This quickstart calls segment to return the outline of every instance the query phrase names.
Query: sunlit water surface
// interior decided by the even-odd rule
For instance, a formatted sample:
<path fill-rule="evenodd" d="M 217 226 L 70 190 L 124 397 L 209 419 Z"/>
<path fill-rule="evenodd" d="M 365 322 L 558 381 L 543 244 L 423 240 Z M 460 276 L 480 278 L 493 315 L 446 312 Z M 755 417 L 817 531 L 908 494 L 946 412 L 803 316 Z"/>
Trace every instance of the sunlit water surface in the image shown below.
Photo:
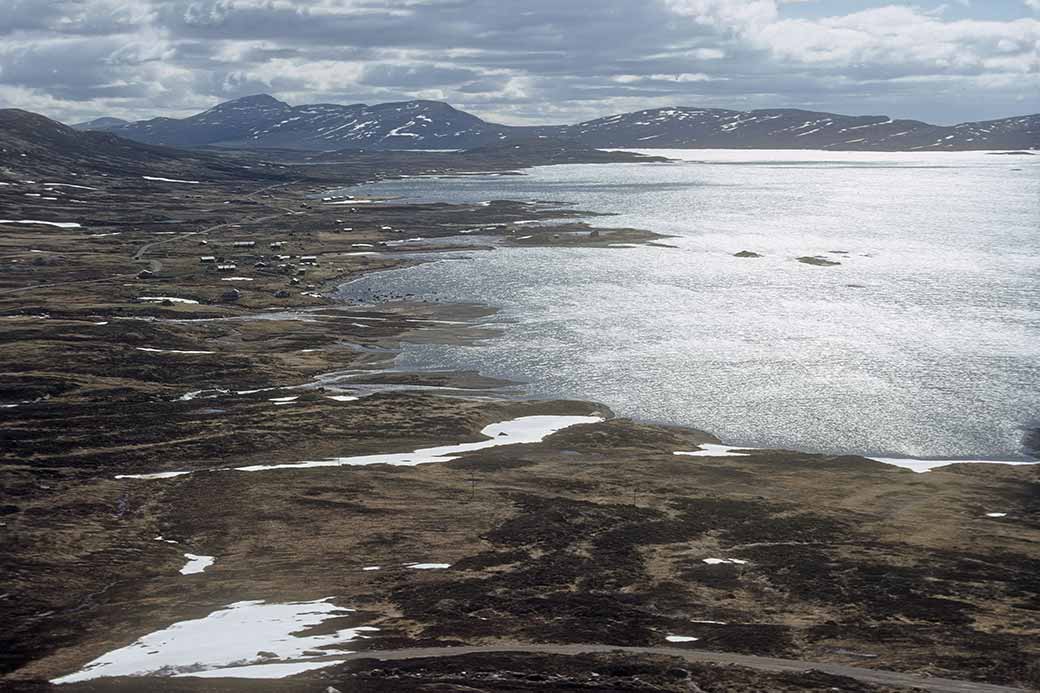
<path fill-rule="evenodd" d="M 667 241 L 678 248 L 590 249 L 506 248 L 368 277 L 344 288 L 346 294 L 389 288 L 445 301 L 489 303 L 501 309 L 498 320 L 510 322 L 503 336 L 477 347 L 423 346 L 408 349 L 401 365 L 456 367 L 527 381 L 531 395 L 601 400 L 621 415 L 706 429 L 732 444 L 894 456 L 1012 458 L 1023 455 L 1023 433 L 1040 415 L 1040 158 L 972 153 L 884 154 L 811 152 L 658 150 L 651 152 L 685 160 L 674 164 L 567 165 L 532 169 L 525 176 L 410 179 L 367 186 L 359 194 L 446 201 L 506 199 L 559 200 L 581 209 L 618 215 L 594 220 L 600 226 L 634 226 L 676 236 Z M 806 266 L 794 258 L 819 255 L 842 264 L 831 267 Z M 743 249 L 765 256 L 753 260 L 732 256 Z"/>

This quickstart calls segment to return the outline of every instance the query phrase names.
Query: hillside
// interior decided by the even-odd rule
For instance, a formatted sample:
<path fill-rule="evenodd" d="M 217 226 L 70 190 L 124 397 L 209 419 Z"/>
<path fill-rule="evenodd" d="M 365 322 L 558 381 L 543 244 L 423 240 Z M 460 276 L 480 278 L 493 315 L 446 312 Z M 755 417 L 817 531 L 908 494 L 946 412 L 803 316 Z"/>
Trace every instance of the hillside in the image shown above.
<path fill-rule="evenodd" d="M 109 132 L 80 131 L 37 114 L 17 109 L 0 109 L 0 179 L 9 178 L 18 179 L 91 174 L 95 175 L 166 176 L 173 178 L 204 177 L 209 180 L 249 176 L 260 179 L 276 176 L 280 167 L 270 165 L 267 170 L 255 167 L 246 172 L 240 165 L 217 156 L 151 145 L 129 140 Z"/>
<path fill-rule="evenodd" d="M 138 122 L 105 124 L 101 118 L 85 126 L 149 144 L 183 147 L 213 146 L 331 151 L 346 149 L 467 149 L 540 137 L 567 140 L 590 147 L 641 148 L 758 148 L 887 151 L 925 151 L 1040 149 L 1040 114 L 947 126 L 877 115 L 855 116 L 791 109 L 742 111 L 685 107 L 660 108 L 609 116 L 572 125 L 531 127 L 515 127 L 490 123 L 439 101 L 414 101 L 369 105 L 323 104 L 292 106 L 266 94 L 235 99 L 185 119 L 157 118 Z"/>

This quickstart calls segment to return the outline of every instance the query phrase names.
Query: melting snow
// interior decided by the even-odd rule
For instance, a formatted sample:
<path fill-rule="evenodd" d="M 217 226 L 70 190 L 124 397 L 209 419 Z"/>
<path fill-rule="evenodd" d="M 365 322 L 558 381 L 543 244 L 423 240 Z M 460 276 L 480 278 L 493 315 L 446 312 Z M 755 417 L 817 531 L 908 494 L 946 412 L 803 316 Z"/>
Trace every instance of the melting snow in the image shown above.
<path fill-rule="evenodd" d="M 408 564 L 404 564 L 409 568 L 422 570 L 445 569 L 450 568 L 450 564 L 444 563 L 412 563 Z"/>
<path fill-rule="evenodd" d="M 215 562 L 215 558 L 211 556 L 197 555 L 185 552 L 184 557 L 189 561 L 179 570 L 180 574 L 185 575 L 201 573 Z"/>
<path fill-rule="evenodd" d="M 688 636 L 672 635 L 668 635 L 665 639 L 669 642 L 678 643 L 693 642 L 698 640 L 699 638 Z"/>
<path fill-rule="evenodd" d="M 200 301 L 189 299 L 160 296 L 141 296 L 137 300 L 148 302 L 158 302 L 169 301 L 173 303 L 192 304 L 198 304 Z"/>
<path fill-rule="evenodd" d="M 986 513 L 986 517 L 995 518 L 999 518 L 1006 517 L 1008 513 L 1000 512 L 994 512 L 990 513 Z"/>
<path fill-rule="evenodd" d="M 244 678 L 279 678 L 300 671 L 300 667 L 315 668 L 337 664 L 342 660 L 315 660 L 319 655 L 309 653 L 316 649 L 350 642 L 377 628 L 363 627 L 343 629 L 330 634 L 305 636 L 299 633 L 352 610 L 337 607 L 326 600 L 280 604 L 268 604 L 261 600 L 235 602 L 200 619 L 182 621 L 144 636 L 129 645 L 109 652 L 91 661 L 80 671 L 55 679 L 53 683 L 68 683 L 108 676 L 137 676 L 158 675 L 211 676 L 226 675 Z M 274 656 L 259 655 L 261 651 Z"/>
<path fill-rule="evenodd" d="M 729 564 L 736 564 L 740 565 L 747 564 L 747 560 L 732 558 L 728 559 L 722 558 L 704 558 L 703 562 L 710 565 Z"/>
<path fill-rule="evenodd" d="M 487 426 L 480 432 L 489 439 L 476 442 L 420 449 L 409 453 L 394 453 L 378 454 L 294 463 L 244 466 L 231 469 L 248 472 L 287 469 L 300 469 L 338 466 L 384 464 L 409 466 L 450 461 L 460 454 L 498 446 L 541 442 L 546 437 L 558 431 L 576 425 L 602 422 L 603 418 L 599 416 L 553 416 L 541 415 L 523 417 Z M 189 470 L 146 474 L 118 475 L 117 479 L 129 478 L 150 480 L 171 478 L 192 473 Z"/>
<path fill-rule="evenodd" d="M 88 190 L 98 190 L 98 188 L 74 184 L 46 182 L 42 184 L 46 186 L 57 187 L 65 187 L 81 189 Z"/>
<path fill-rule="evenodd" d="M 145 347 L 137 347 L 137 350 L 146 352 L 161 353 L 188 354 L 212 354 L 217 352 L 198 350 L 173 350 Z"/>
<path fill-rule="evenodd" d="M 35 220 L 4 220 L 0 219 L 0 224 L 27 224 L 46 225 L 61 228 L 79 228 L 82 226 L 78 223 L 66 222 L 55 222 Z"/>
<path fill-rule="evenodd" d="M 952 464 L 992 464 L 1023 465 L 1040 464 L 1039 462 L 1021 461 L 983 460 L 962 459 L 958 460 L 952 459 L 939 460 L 935 459 L 900 458 L 871 457 L 868 459 L 911 470 L 918 473 L 923 473 Z"/>
<path fill-rule="evenodd" d="M 151 181 L 168 182 L 172 183 L 195 184 L 200 184 L 200 181 L 188 180 L 183 180 L 166 178 L 162 177 L 142 176 L 143 179 Z"/>
<path fill-rule="evenodd" d="M 716 444 L 700 444 L 701 449 L 696 451 L 677 451 L 672 454 L 682 456 L 698 456 L 715 457 L 744 456 L 748 455 L 748 450 L 754 450 L 754 448 L 745 448 L 733 447 Z"/>

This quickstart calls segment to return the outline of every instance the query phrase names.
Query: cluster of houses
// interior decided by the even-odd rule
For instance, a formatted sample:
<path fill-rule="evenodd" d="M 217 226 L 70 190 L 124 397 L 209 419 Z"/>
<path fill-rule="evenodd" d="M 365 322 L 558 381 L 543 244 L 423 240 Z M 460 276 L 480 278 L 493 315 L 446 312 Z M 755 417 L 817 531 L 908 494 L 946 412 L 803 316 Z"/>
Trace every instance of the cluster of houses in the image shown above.
<path fill-rule="evenodd" d="M 279 263 L 273 267 L 280 273 L 287 275 L 301 275 L 306 273 L 307 269 L 296 265 L 318 266 L 319 262 L 318 255 L 307 255 L 297 256 L 295 265 L 290 262 L 294 256 L 286 254 L 277 254 L 272 257 Z M 236 262 L 228 260 L 224 256 L 210 255 L 204 255 L 199 258 L 200 263 L 213 267 L 219 272 L 232 272 L 238 270 L 239 266 Z M 237 250 L 255 249 L 257 245 L 256 241 L 233 241 L 231 247 Z M 276 251 L 283 250 L 287 245 L 286 241 L 276 241 L 268 244 L 269 250 Z M 253 264 L 254 269 L 261 270 L 269 268 L 269 264 L 262 257 Z M 291 283 L 299 283 L 294 278 Z"/>

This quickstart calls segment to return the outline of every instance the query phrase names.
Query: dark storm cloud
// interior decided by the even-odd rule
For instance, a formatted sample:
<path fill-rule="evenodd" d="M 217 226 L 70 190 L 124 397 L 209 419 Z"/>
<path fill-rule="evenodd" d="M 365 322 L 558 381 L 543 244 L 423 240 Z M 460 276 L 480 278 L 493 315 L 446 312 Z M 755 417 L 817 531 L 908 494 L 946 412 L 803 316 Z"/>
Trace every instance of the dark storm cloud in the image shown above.
<path fill-rule="evenodd" d="M 970 5 L 953 15 L 939 8 L 845 0 L 807 5 L 786 0 L 435 0 L 0 0 L 0 100 L 68 119 L 104 113 L 123 116 L 182 115 L 246 93 L 269 92 L 291 102 L 440 98 L 495 120 L 565 122 L 626 110 L 673 104 L 740 107 L 795 106 L 851 112 L 878 111 L 947 122 L 1038 110 L 1040 20 L 1025 1 L 999 21 L 974 20 Z"/>

